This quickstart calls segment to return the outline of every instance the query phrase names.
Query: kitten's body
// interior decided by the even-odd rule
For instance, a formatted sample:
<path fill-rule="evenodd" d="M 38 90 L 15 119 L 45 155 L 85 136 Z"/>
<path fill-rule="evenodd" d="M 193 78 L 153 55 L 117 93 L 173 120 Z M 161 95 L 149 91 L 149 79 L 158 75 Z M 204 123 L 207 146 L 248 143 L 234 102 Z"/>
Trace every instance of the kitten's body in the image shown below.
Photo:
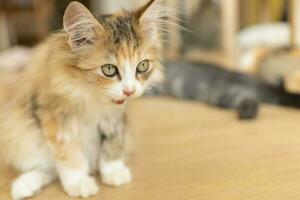
<path fill-rule="evenodd" d="M 1 122 L 0 126 L 1 134 L 1 138 L 0 143 L 7 162 L 20 171 L 29 171 L 36 169 L 50 174 L 49 179 L 56 179 L 56 165 L 54 157 L 65 157 L 72 156 L 66 154 L 72 154 L 76 155 L 76 151 L 82 151 L 84 156 L 89 161 L 85 172 L 94 173 L 98 168 L 100 153 L 101 141 L 100 124 L 105 122 L 114 127 L 123 125 L 121 119 L 124 113 L 124 106 L 120 106 L 114 105 L 109 101 L 96 93 L 91 96 L 87 91 L 89 86 L 74 82 L 72 86 L 67 84 L 67 79 L 61 71 L 65 69 L 65 63 L 59 58 L 51 58 L 50 46 L 57 45 L 60 47 L 55 49 L 60 57 L 68 56 L 61 47 L 60 37 L 66 36 L 58 34 L 46 41 L 43 45 L 38 48 L 38 56 L 18 81 L 14 85 L 9 85 L 4 89 L 9 93 L 13 91 L 2 103 L 0 116 Z M 48 121 L 51 115 L 57 115 L 62 118 L 66 130 L 70 130 L 63 133 L 59 136 L 57 132 L 60 125 L 56 124 L 56 119 Z M 66 147 L 59 147 L 57 139 L 62 141 L 66 140 L 70 140 L 74 143 L 79 144 L 80 148 Z M 68 163 L 72 166 L 77 167 L 83 164 L 80 157 L 72 163 Z M 58 149 L 53 152 L 49 143 L 54 142 Z M 17 191 L 12 191 L 15 198 L 18 198 Z M 108 120 L 119 120 L 113 124 Z M 53 65 L 49 64 L 52 62 L 56 63 Z M 76 88 L 71 88 L 76 84 Z"/>
<path fill-rule="evenodd" d="M 159 58 L 160 45 L 158 25 L 161 15 L 153 17 L 151 7 L 153 0 L 135 12 L 124 12 L 113 15 L 101 16 L 97 21 L 84 6 L 78 3 L 73 3 L 67 8 L 64 19 L 64 31 L 52 35 L 36 49 L 32 61 L 23 73 L 16 79 L 15 83 L 3 83 L 0 90 L 4 94 L 0 100 L 0 137 L 1 155 L 6 162 L 22 173 L 14 182 L 12 188 L 12 195 L 14 199 L 21 199 L 29 197 L 36 193 L 44 186 L 59 176 L 64 189 L 70 196 L 81 197 L 88 197 L 97 193 L 98 188 L 91 174 L 99 170 L 104 183 L 115 186 L 128 183 L 131 179 L 131 173 L 124 163 L 126 136 L 125 101 L 132 98 L 139 97 L 147 87 L 157 81 L 161 77 Z M 146 12 L 149 6 L 151 11 Z"/>

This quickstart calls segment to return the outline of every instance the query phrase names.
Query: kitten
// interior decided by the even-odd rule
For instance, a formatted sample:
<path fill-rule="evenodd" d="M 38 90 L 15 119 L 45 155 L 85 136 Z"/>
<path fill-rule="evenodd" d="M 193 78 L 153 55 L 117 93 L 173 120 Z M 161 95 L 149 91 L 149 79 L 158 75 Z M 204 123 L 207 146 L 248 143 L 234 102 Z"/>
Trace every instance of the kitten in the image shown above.
<path fill-rule="evenodd" d="M 182 99 L 189 99 L 208 103 L 208 104 L 224 108 L 228 108 L 236 110 L 239 118 L 243 120 L 253 119 L 257 116 L 259 108 L 261 102 L 292 107 L 300 108 L 300 96 L 287 93 L 283 88 L 270 85 L 259 80 L 252 76 L 226 70 L 220 66 L 204 63 L 178 62 L 179 63 L 170 62 L 165 64 L 165 73 L 166 75 L 164 83 L 158 88 L 154 88 L 151 92 L 157 95 L 164 95 L 171 96 Z"/>
<path fill-rule="evenodd" d="M 125 101 L 141 96 L 146 89 L 157 82 L 162 78 L 162 67 L 160 63 L 161 47 L 160 32 L 161 23 L 164 23 L 168 10 L 155 0 L 150 0 L 147 4 L 135 11 L 131 12 L 124 11 L 114 14 L 101 16 L 97 19 L 81 4 L 77 2 L 70 3 L 65 12 L 63 21 L 64 30 L 51 36 L 37 48 L 29 66 L 14 83 L 1 84 L 0 90 L 3 95 L 0 100 L 0 140 L 1 152 L 6 162 L 22 173 L 13 183 L 11 192 L 13 199 L 23 199 L 32 196 L 55 179 L 59 178 L 64 189 L 67 194 L 74 197 L 89 197 L 95 195 L 98 191 L 98 187 L 91 174 L 99 170 L 103 182 L 109 185 L 118 186 L 131 182 L 131 174 L 129 169 L 124 163 L 126 131 Z"/>

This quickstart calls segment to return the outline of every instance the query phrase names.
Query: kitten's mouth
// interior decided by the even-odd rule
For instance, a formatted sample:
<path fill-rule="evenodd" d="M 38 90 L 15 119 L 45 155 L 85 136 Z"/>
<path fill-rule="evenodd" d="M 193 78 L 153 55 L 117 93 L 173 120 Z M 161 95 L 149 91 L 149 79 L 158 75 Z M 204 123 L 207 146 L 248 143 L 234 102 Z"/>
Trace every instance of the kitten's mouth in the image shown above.
<path fill-rule="evenodd" d="M 113 103 L 120 105 L 124 104 L 126 101 L 127 100 L 112 100 Z"/>

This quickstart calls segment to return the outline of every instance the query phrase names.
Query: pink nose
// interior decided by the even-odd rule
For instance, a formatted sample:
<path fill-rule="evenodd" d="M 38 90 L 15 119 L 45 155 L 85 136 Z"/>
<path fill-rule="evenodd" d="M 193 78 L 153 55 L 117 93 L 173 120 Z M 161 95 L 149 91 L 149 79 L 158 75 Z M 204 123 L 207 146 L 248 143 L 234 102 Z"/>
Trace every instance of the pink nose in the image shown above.
<path fill-rule="evenodd" d="M 129 97 L 130 96 L 134 94 L 135 92 L 135 90 L 130 90 L 126 89 L 128 90 L 124 89 L 123 92 L 125 95 Z"/>

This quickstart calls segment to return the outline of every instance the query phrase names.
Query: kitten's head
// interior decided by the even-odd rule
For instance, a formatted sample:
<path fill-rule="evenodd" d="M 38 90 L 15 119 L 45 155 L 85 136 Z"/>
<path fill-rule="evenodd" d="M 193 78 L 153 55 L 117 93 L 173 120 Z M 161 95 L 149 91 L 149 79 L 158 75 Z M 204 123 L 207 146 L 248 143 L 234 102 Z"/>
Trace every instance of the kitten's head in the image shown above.
<path fill-rule="evenodd" d="M 162 78 L 160 59 L 161 52 L 160 29 L 161 23 L 165 14 L 161 14 L 162 10 L 159 2 L 154 0 L 150 0 L 147 4 L 134 11 L 129 12 L 125 11 L 109 15 L 103 15 L 96 19 L 83 5 L 77 2 L 73 2 L 67 7 L 64 17 L 64 29 L 68 36 L 68 43 L 73 54 L 76 55 L 76 69 L 78 78 L 87 83 L 97 92 L 101 93 L 111 101 L 118 104 L 124 103 L 127 99 L 141 96 L 145 90 Z"/>

